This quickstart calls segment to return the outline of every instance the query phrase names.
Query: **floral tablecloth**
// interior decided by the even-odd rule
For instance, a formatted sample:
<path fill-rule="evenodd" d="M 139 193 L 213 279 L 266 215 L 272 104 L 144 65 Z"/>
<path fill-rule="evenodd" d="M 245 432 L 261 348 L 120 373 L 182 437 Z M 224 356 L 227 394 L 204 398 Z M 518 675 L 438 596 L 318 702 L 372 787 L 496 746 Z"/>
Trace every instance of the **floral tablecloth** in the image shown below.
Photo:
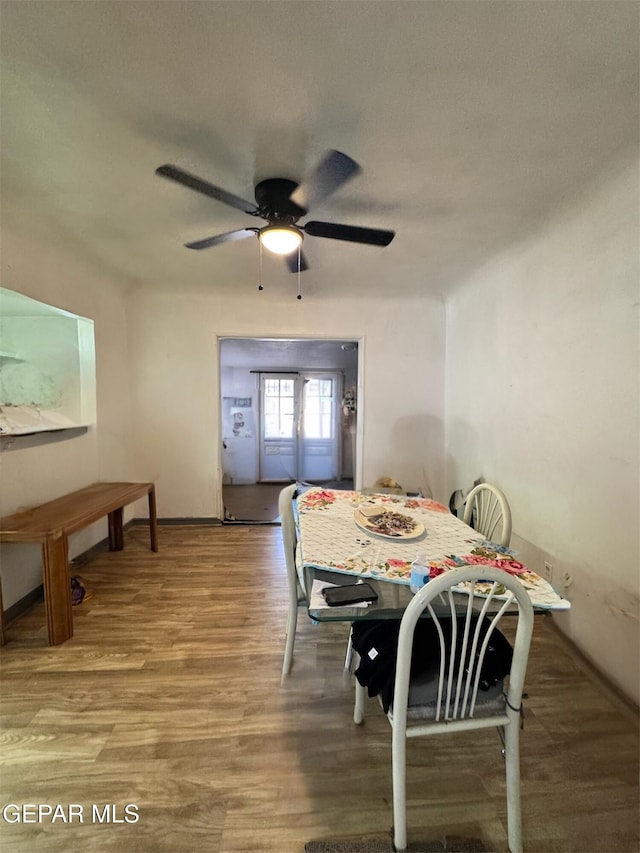
<path fill-rule="evenodd" d="M 431 578 L 460 565 L 476 564 L 496 567 L 517 575 L 527 589 L 535 607 L 557 610 L 570 608 L 570 603 L 560 597 L 546 581 L 517 560 L 512 550 L 488 541 L 452 514 L 444 505 L 430 499 L 382 494 L 367 495 L 360 492 L 312 488 L 296 498 L 301 556 L 304 565 L 396 583 L 409 584 L 412 561 L 420 554 L 422 563 L 429 566 Z M 373 507 L 408 515 L 425 528 L 425 533 L 418 538 L 408 539 L 382 537 L 368 532 L 357 525 L 354 518 L 357 509 Z"/>

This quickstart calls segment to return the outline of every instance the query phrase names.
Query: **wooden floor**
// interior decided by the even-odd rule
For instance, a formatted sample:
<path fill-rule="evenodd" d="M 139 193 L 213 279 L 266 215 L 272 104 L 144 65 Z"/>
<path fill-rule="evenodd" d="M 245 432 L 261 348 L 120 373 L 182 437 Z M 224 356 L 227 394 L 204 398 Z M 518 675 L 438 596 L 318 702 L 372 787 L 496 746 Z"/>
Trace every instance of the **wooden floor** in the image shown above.
<path fill-rule="evenodd" d="M 148 530 L 141 525 L 126 533 L 125 551 L 99 554 L 80 571 L 93 597 L 74 611 L 75 637 L 60 647 L 48 647 L 42 604 L 8 628 L 8 644 L 0 650 L 2 747 L 1 804 L 41 804 L 83 807 L 83 821 L 29 823 L 0 821 L 0 849 L 13 853 L 39 851 L 186 853 L 302 853 L 306 840 L 388 836 L 391 825 L 390 729 L 376 702 L 371 701 L 364 727 L 352 725 L 352 689 L 341 680 L 347 625 L 313 625 L 301 609 L 293 671 L 283 687 L 280 683 L 286 611 L 286 579 L 278 526 L 160 527 L 160 553 L 148 550 Z M 638 736 L 636 720 L 613 700 L 569 653 L 547 619 L 537 619 L 527 686 L 529 696 L 522 742 L 523 831 L 525 851 L 638 852 Z M 498 737 L 491 732 L 479 738 L 472 735 L 418 739 L 409 744 L 409 839 L 436 839 L 447 833 L 481 837 L 489 851 L 506 850 L 503 764 Z M 92 822 L 92 807 L 109 805 L 117 822 Z"/>
<path fill-rule="evenodd" d="M 288 483 L 257 483 L 244 485 L 226 484 L 222 485 L 222 493 L 225 510 L 225 520 L 229 521 L 271 523 L 278 520 L 279 516 L 278 500 L 280 492 Z M 343 479 L 328 482 L 323 484 L 323 488 L 348 489 L 353 489 L 353 479 Z"/>
<path fill-rule="evenodd" d="M 278 500 L 280 492 L 286 483 L 265 484 L 257 483 L 245 485 L 223 485 L 222 492 L 225 511 L 225 519 L 243 521 L 273 522 L 279 518 Z"/>

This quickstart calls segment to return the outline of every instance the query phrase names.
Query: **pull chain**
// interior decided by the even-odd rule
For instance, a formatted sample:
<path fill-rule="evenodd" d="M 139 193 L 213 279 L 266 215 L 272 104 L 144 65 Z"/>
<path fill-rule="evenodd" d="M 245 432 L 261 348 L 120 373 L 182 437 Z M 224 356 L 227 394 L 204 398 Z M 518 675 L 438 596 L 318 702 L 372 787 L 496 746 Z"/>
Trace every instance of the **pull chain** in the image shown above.
<path fill-rule="evenodd" d="M 263 262 L 262 247 L 262 243 L 259 238 L 259 279 L 258 290 L 263 292 L 263 283 L 262 285 L 263 277 Z"/>
<path fill-rule="evenodd" d="M 301 290 L 301 246 L 299 243 L 298 248 L 298 290 L 297 299 L 300 300 L 302 299 Z"/>

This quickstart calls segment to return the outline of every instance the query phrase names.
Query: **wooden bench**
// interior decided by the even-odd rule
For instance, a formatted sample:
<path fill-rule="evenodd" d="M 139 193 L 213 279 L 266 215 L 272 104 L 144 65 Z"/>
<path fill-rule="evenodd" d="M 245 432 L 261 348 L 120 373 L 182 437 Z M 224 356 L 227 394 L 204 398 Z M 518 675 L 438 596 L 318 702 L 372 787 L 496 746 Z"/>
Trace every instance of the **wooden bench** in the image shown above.
<path fill-rule="evenodd" d="M 108 516 L 108 534 L 110 551 L 122 550 L 124 546 L 123 527 L 123 511 L 125 506 L 148 495 L 150 535 L 150 546 L 153 551 L 158 551 L 155 488 L 154 483 L 130 483 L 104 482 L 95 484 L 40 505 L 0 519 L 0 543 L 41 543 L 42 549 L 44 595 L 49 645 L 58 645 L 73 636 L 73 626 L 68 544 L 68 536 Z"/>

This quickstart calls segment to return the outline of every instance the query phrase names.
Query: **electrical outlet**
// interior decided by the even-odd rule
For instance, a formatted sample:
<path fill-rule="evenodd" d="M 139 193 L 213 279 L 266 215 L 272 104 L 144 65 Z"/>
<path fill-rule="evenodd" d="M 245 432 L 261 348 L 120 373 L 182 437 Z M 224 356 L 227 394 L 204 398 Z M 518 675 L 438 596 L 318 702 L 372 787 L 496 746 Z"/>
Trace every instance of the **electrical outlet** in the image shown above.
<path fill-rule="evenodd" d="M 551 582 L 553 577 L 553 567 L 551 563 L 547 561 L 544 561 L 543 570 L 543 576 L 547 581 Z"/>

